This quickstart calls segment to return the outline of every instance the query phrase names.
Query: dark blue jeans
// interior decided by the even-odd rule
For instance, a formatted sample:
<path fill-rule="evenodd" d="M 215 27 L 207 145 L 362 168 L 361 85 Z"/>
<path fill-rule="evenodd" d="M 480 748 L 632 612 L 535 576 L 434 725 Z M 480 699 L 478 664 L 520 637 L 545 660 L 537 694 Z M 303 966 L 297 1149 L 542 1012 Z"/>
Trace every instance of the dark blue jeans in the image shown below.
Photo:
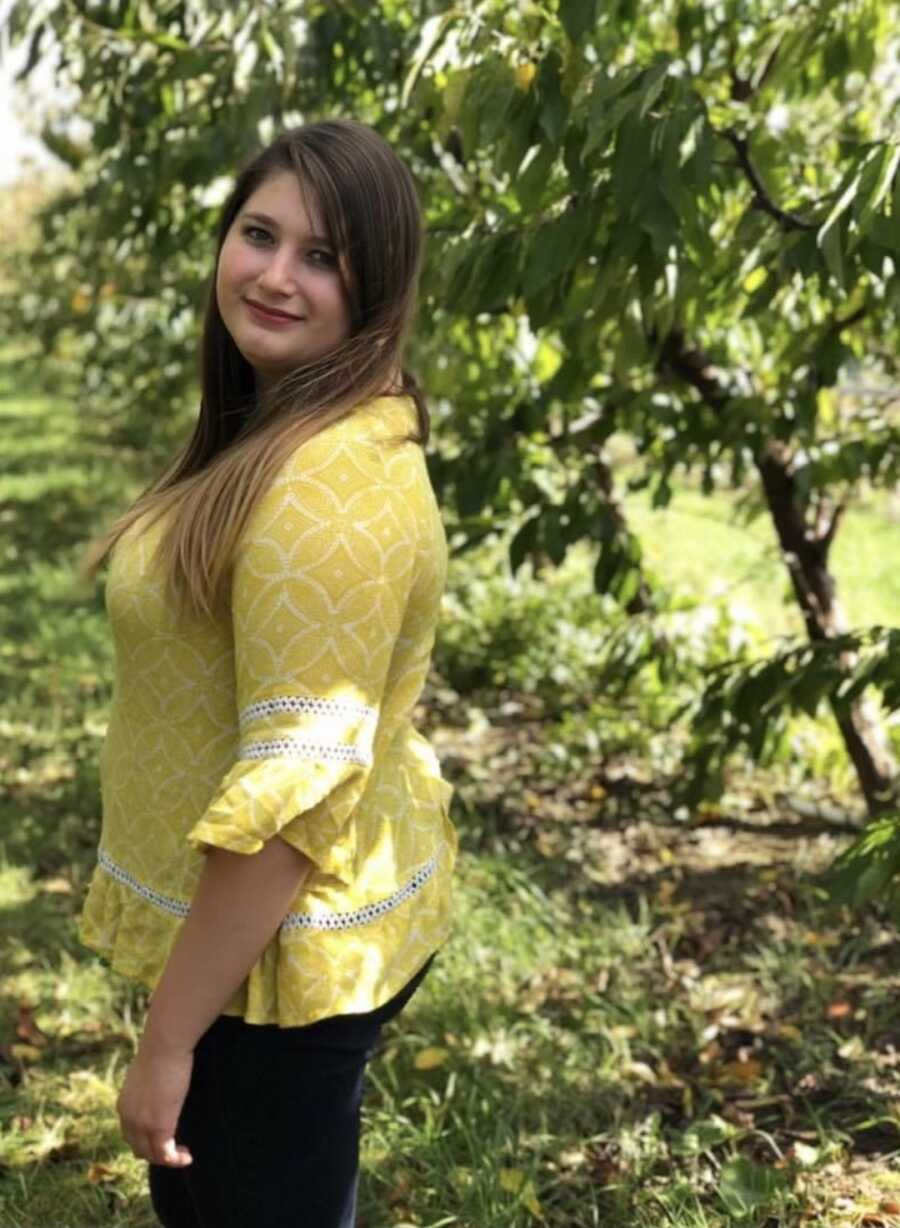
<path fill-rule="evenodd" d="M 275 1025 L 252 1025 L 237 1017 L 219 1016 L 197 1043 L 190 1086 L 176 1130 L 176 1140 L 190 1148 L 194 1163 L 182 1169 L 149 1165 L 150 1200 L 163 1228 L 354 1228 L 359 1167 L 360 1110 L 366 1064 L 372 1055 L 383 1025 L 401 1011 L 425 977 L 434 959 L 434 954 L 402 990 L 382 1007 L 365 1014 L 335 1016 L 304 1027 L 280 1028 Z"/>

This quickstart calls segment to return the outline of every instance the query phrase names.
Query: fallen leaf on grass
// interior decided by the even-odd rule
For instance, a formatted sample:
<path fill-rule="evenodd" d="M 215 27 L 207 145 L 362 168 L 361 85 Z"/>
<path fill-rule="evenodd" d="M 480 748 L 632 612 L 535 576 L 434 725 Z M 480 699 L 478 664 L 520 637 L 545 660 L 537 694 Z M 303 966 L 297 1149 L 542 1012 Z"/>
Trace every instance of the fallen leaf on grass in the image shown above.
<path fill-rule="evenodd" d="M 713 1081 L 717 1084 L 737 1083 L 742 1086 L 749 1086 L 757 1083 L 762 1076 L 764 1068 L 762 1062 L 754 1058 L 749 1058 L 743 1061 L 739 1060 L 723 1063 L 713 1074 Z"/>
<path fill-rule="evenodd" d="M 755 1127 L 755 1116 L 745 1105 L 735 1102 L 731 1102 L 723 1106 L 721 1115 L 725 1120 L 742 1129 L 750 1130 Z"/>
<path fill-rule="evenodd" d="M 777 1026 L 776 1033 L 779 1039 L 798 1041 L 802 1039 L 802 1032 L 797 1026 L 787 1023 L 782 1023 Z"/>
<path fill-rule="evenodd" d="M 532 1182 L 526 1179 L 526 1174 L 520 1170 L 505 1168 L 501 1168 L 499 1172 L 499 1183 L 501 1188 L 507 1192 L 521 1195 L 523 1205 L 537 1218 L 543 1218 L 543 1213 L 537 1200 Z"/>
<path fill-rule="evenodd" d="M 117 1175 L 114 1170 L 100 1163 L 92 1163 L 89 1167 L 86 1176 L 88 1183 L 96 1185 L 105 1182 L 111 1181 L 116 1179 Z"/>
<path fill-rule="evenodd" d="M 811 946 L 823 946 L 825 947 L 837 945 L 841 940 L 840 935 L 834 932 L 826 933 L 818 931 L 808 930 L 803 936 L 804 943 Z"/>
<path fill-rule="evenodd" d="M 615 1144 L 609 1143 L 592 1144 L 587 1148 L 586 1157 L 589 1162 L 589 1173 L 591 1180 L 601 1187 L 613 1184 L 621 1178 L 624 1167 L 624 1161 L 619 1149 Z"/>
<path fill-rule="evenodd" d="M 657 1080 L 657 1076 L 652 1069 L 647 1063 L 640 1061 L 630 1061 L 623 1066 L 623 1073 L 634 1077 L 647 1084 L 656 1084 Z"/>
<path fill-rule="evenodd" d="M 896 1189 L 900 1188 L 900 1172 L 891 1171 L 877 1171 L 869 1174 L 869 1180 L 879 1186 L 887 1187 L 889 1189 Z"/>
<path fill-rule="evenodd" d="M 56 877 L 43 880 L 38 884 L 40 890 L 45 893 L 60 894 L 71 894 L 75 891 L 73 885 L 66 879 L 62 877 Z"/>
<path fill-rule="evenodd" d="M 412 1185 L 410 1174 L 405 1169 L 399 1169 L 393 1175 L 386 1197 L 391 1204 L 403 1202 L 411 1191 Z"/>
<path fill-rule="evenodd" d="M 820 1149 L 800 1141 L 795 1141 L 792 1146 L 789 1153 L 796 1163 L 802 1167 L 811 1167 L 818 1162 L 820 1155 Z"/>
<path fill-rule="evenodd" d="M 436 1047 L 431 1047 L 423 1050 L 417 1055 L 414 1061 L 414 1067 L 418 1070 L 429 1070 L 438 1067 L 446 1062 L 450 1055 L 448 1050 Z"/>
<path fill-rule="evenodd" d="M 838 1056 L 845 1060 L 856 1060 L 862 1058 L 866 1052 L 866 1047 L 864 1042 L 859 1035 L 854 1035 L 838 1048 Z"/>
<path fill-rule="evenodd" d="M 42 1050 L 35 1046 L 26 1044 L 14 1043 L 0 1048 L 0 1054 L 10 1065 L 39 1062 L 43 1056 Z"/>
<path fill-rule="evenodd" d="M 698 1059 L 701 1065 L 707 1066 L 716 1061 L 721 1055 L 723 1051 L 717 1039 L 713 1039 L 698 1055 Z"/>
<path fill-rule="evenodd" d="M 563 843 L 559 833 L 543 830 L 539 830 L 535 837 L 535 844 L 540 854 L 545 857 L 552 858 L 558 855 L 561 850 Z"/>
<path fill-rule="evenodd" d="M 852 1012 L 852 1007 L 850 1003 L 843 1001 L 837 1001 L 829 1004 L 826 1009 L 825 1013 L 827 1019 L 840 1019 L 848 1017 Z"/>
<path fill-rule="evenodd" d="M 19 1002 L 15 1031 L 16 1036 L 30 1045 L 39 1047 L 46 1044 L 49 1038 L 37 1025 L 34 1019 L 33 1009 L 26 1001 Z"/>

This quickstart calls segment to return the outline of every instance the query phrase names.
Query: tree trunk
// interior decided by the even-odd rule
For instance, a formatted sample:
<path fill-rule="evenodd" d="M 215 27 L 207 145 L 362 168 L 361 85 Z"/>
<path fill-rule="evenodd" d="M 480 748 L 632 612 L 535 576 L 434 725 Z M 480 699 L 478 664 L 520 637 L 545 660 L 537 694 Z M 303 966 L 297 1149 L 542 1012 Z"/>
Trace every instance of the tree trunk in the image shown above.
<path fill-rule="evenodd" d="M 829 553 L 845 504 L 836 504 L 825 496 L 820 498 L 815 527 L 810 530 L 797 500 L 787 447 L 779 441 L 770 441 L 756 462 L 793 588 L 811 642 L 821 642 L 849 630 L 836 591 L 835 581 L 828 569 Z M 892 785 L 897 776 L 897 768 L 872 703 L 860 694 L 843 717 L 835 710 L 835 718 L 857 773 L 870 816 L 874 817 L 892 805 Z M 842 653 L 840 664 L 849 669 L 856 665 L 857 653 Z"/>
<path fill-rule="evenodd" d="M 787 443 L 771 439 L 756 455 L 755 461 L 794 591 L 811 642 L 822 642 L 847 630 L 834 579 L 828 570 L 828 555 L 846 505 L 835 503 L 819 491 L 815 526 L 807 525 L 806 511 L 790 469 L 792 457 Z M 845 745 L 855 769 L 869 814 L 873 817 L 893 807 L 898 771 L 873 705 L 864 695 L 859 695 L 843 716 L 832 708 Z M 690 347 L 680 330 L 673 330 L 662 343 L 659 363 L 696 389 L 706 404 L 721 414 L 727 412 L 728 396 L 706 355 Z M 848 669 L 855 665 L 856 653 L 843 653 L 839 664 Z"/>

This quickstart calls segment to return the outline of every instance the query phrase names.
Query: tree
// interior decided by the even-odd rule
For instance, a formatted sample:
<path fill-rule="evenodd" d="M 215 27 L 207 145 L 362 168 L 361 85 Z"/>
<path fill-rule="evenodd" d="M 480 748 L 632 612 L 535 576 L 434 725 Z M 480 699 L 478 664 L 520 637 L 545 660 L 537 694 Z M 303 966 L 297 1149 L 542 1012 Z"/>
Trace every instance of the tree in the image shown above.
<path fill-rule="evenodd" d="M 512 564 L 539 544 L 558 562 L 571 542 L 587 536 L 597 544 L 596 586 L 632 600 L 642 590 L 639 549 L 611 505 L 601 449 L 614 429 L 629 431 L 646 459 L 655 505 L 666 505 L 675 467 L 701 467 L 705 490 L 759 476 L 748 512 L 770 514 L 812 648 L 793 647 L 751 671 L 722 669 L 696 711 L 695 784 L 720 771 L 724 756 L 741 740 L 758 756 L 790 707 L 815 712 L 824 697 L 830 702 L 872 814 L 891 806 L 897 766 L 862 689 L 875 680 L 893 705 L 898 699 L 896 642 L 885 628 L 849 637 L 827 557 L 857 485 L 897 481 L 898 422 L 876 398 L 860 406 L 839 403 L 833 390 L 849 362 L 874 368 L 886 383 L 895 383 L 900 225 L 900 149 L 889 130 L 888 53 L 899 28 L 886 5 L 834 3 L 786 9 L 767 4 L 619 6 L 561 3 L 557 23 L 535 8 L 520 15 L 491 4 L 433 21 L 415 69 L 421 109 L 436 115 L 446 154 L 458 162 L 456 211 L 466 229 L 439 264 L 451 273 L 441 284 L 455 312 L 520 314 L 555 355 L 554 370 L 510 412 L 497 385 L 492 413 L 531 440 L 551 423 L 550 443 L 566 481 L 561 495 L 536 489 L 512 451 L 502 465 L 472 436 L 460 459 L 464 511 L 469 490 L 490 505 L 506 481 L 526 512 L 510 550 Z"/>

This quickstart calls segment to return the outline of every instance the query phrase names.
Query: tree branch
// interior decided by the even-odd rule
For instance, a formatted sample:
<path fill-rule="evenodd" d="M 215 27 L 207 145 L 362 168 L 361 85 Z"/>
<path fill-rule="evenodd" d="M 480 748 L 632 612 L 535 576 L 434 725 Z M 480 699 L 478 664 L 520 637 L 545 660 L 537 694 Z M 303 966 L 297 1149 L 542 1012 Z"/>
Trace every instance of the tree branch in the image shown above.
<path fill-rule="evenodd" d="M 856 323 L 866 315 L 868 308 L 868 304 L 864 304 L 845 318 L 837 318 L 832 322 L 828 331 L 831 334 L 837 334 Z"/>
<path fill-rule="evenodd" d="M 786 231 L 795 230 L 816 231 L 817 225 L 782 209 L 771 198 L 750 158 L 748 141 L 732 129 L 719 133 L 732 144 L 736 151 L 739 164 L 749 180 L 755 192 L 754 205 L 774 218 Z"/>
<path fill-rule="evenodd" d="M 732 42 L 731 50 L 732 60 L 729 66 L 729 74 L 731 81 L 731 98 L 737 101 L 745 101 L 755 96 L 775 67 L 780 49 L 780 44 L 776 44 L 755 84 L 748 78 L 741 77 L 737 71 L 734 61 L 736 50 Z"/>
<path fill-rule="evenodd" d="M 828 521 L 827 528 L 819 533 L 819 539 L 821 543 L 824 555 L 827 557 L 841 521 L 847 509 L 847 500 L 841 500 L 835 507 Z"/>

